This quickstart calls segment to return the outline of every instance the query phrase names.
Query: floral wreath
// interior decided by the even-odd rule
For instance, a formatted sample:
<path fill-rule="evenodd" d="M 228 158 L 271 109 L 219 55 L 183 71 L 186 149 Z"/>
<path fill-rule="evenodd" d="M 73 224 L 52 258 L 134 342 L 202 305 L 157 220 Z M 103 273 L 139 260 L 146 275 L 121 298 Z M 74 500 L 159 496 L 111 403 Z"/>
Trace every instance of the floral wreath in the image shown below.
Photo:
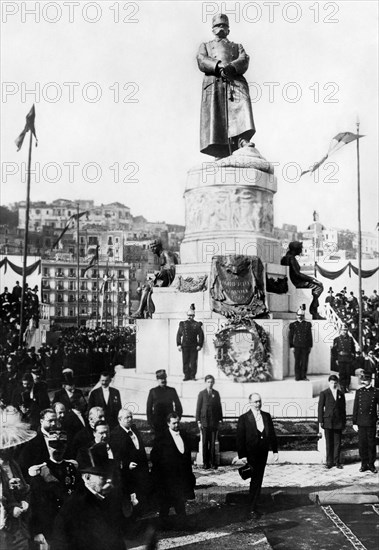
<path fill-rule="evenodd" d="M 265 330 L 252 319 L 245 316 L 243 317 L 236 317 L 221 328 L 215 335 L 214 343 L 216 350 L 215 356 L 218 368 L 225 374 L 236 382 L 264 382 L 272 380 L 271 363 L 271 349 L 269 335 Z M 250 333 L 252 337 L 249 352 L 249 357 L 244 360 L 238 360 L 233 353 L 233 347 L 232 336 L 239 332 Z"/>

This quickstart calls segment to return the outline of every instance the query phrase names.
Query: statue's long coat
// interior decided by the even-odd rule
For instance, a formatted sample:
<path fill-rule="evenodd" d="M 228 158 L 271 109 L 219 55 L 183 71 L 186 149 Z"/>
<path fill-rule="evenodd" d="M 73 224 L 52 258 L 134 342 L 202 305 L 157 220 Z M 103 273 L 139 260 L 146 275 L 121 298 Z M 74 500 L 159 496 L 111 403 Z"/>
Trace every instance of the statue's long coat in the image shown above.
<path fill-rule="evenodd" d="M 203 81 L 201 112 L 200 141 L 200 152 L 217 157 L 224 157 L 229 155 L 228 138 L 234 138 L 235 143 L 239 137 L 249 139 L 255 134 L 255 129 L 252 110 L 247 82 L 243 76 L 249 65 L 249 58 L 242 45 L 231 42 L 226 38 L 217 39 L 201 44 L 197 57 L 199 69 L 205 73 Z M 216 67 L 219 60 L 223 65 L 232 64 L 236 71 L 236 75 L 228 82 L 228 133 L 226 126 L 225 97 L 225 87 L 221 77 L 216 76 Z"/>

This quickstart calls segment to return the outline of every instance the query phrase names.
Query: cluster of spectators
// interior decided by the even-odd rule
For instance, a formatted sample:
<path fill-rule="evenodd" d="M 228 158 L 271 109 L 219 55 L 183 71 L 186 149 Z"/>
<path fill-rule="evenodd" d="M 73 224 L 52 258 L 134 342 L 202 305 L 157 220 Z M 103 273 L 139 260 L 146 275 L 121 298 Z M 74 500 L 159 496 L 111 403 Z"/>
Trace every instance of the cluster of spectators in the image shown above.
<path fill-rule="evenodd" d="M 374 362 L 378 367 L 379 359 L 379 295 L 375 289 L 371 296 L 367 296 L 362 289 L 362 351 L 364 355 L 369 361 Z M 348 292 L 345 286 L 341 291 L 334 294 L 332 287 L 330 287 L 325 302 L 330 304 L 333 309 L 346 326 L 355 339 L 358 340 L 359 332 L 359 301 L 352 291 Z"/>
<path fill-rule="evenodd" d="M 0 295 L 0 328 L 6 332 L 18 330 L 20 327 L 20 323 L 22 288 L 17 280 L 16 283 L 11 292 L 9 291 L 8 287 L 4 287 L 4 291 Z M 24 297 L 23 320 L 23 332 L 32 321 L 34 326 L 38 328 L 40 315 L 39 310 L 38 285 L 31 289 L 26 282 Z"/>
<path fill-rule="evenodd" d="M 81 386 L 87 386 L 97 380 L 101 372 L 105 370 L 112 370 L 114 366 L 121 365 L 125 368 L 135 368 L 135 351 L 136 345 L 135 326 L 131 325 L 127 327 L 107 329 L 101 328 L 92 329 L 86 328 L 68 328 L 58 333 L 55 347 L 44 344 L 37 351 L 33 346 L 28 349 L 26 345 L 18 346 L 18 333 L 9 332 L 7 336 L 3 333 L 3 339 L 0 348 L 0 373 L 5 371 L 8 363 L 12 363 L 19 379 L 27 372 L 31 372 L 33 367 L 38 367 L 41 371 L 42 377 L 47 381 L 49 389 L 57 387 L 61 381 L 62 370 L 68 367 L 74 370 Z"/>
<path fill-rule="evenodd" d="M 152 408 L 150 419 L 155 431 L 155 439 L 151 455 L 152 469 L 149 464 L 142 435 L 134 424 L 132 411 L 121 407 L 120 392 L 110 386 L 111 377 L 108 372 L 101 373 L 98 383 L 86 398 L 82 390 L 76 387 L 72 370 L 64 369 L 62 388 L 49 396 L 46 385 L 33 371 L 26 373 L 18 385 L 9 374 L 0 381 L 7 385 L 10 402 L 4 395 L 0 413 L 1 423 L 0 446 L 0 508 L 2 505 L 4 522 L 0 527 L 0 547 L 9 550 L 29 550 L 33 543 L 45 549 L 58 550 L 120 550 L 125 549 L 125 540 L 132 538 L 142 518 L 159 509 L 162 526 L 167 527 L 170 506 L 175 508 L 180 526 L 184 528 L 186 524 L 185 501 L 194 497 L 195 478 L 192 472 L 190 448 L 184 432 L 179 431 L 180 418 L 171 399 L 173 390 L 178 407 L 179 402 L 175 390 L 160 384 L 158 392 L 166 395 L 151 396 Z M 146 550 L 155 548 L 153 537 L 147 529 Z M 22 422 L 14 422 L 18 415 L 22 415 Z"/>

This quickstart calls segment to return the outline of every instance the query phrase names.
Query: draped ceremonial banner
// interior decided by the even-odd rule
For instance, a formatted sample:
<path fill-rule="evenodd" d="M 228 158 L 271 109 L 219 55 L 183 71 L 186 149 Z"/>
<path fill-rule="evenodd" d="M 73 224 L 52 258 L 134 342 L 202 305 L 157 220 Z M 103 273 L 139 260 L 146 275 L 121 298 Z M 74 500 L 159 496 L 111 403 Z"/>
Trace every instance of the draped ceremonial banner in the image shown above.
<path fill-rule="evenodd" d="M 23 268 L 18 266 L 12 262 L 11 262 L 7 257 L 0 261 L 0 268 L 4 266 L 5 271 L 3 272 L 5 273 L 8 265 L 14 272 L 21 276 L 23 275 Z M 38 267 L 38 274 L 42 273 L 41 272 L 41 260 L 37 260 L 36 262 L 26 268 L 26 277 L 30 276 Z"/>
<path fill-rule="evenodd" d="M 238 315 L 256 317 L 266 314 L 267 310 L 265 303 L 263 272 L 263 265 L 260 259 L 255 256 L 228 255 L 226 256 L 216 256 L 212 258 L 212 262 L 210 288 L 210 304 L 212 311 L 223 314 L 227 317 L 232 317 Z"/>
<path fill-rule="evenodd" d="M 334 272 L 326 270 L 322 268 L 316 263 L 316 268 L 320 275 L 328 279 L 334 280 L 339 277 L 349 268 L 349 276 L 351 276 L 351 271 L 358 276 L 359 274 L 359 269 L 353 265 L 349 261 L 343 268 L 339 270 Z M 377 268 L 369 270 L 361 270 L 361 278 L 368 278 L 375 274 L 379 270 L 379 266 Z"/>

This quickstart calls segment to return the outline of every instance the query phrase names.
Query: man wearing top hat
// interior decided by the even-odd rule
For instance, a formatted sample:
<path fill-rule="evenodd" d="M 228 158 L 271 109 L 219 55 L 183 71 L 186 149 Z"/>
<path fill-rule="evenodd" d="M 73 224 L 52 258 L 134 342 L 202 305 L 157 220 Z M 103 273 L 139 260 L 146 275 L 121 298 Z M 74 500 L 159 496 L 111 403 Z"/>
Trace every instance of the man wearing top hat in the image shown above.
<path fill-rule="evenodd" d="M 123 539 L 125 523 L 125 519 L 122 514 L 122 503 L 119 492 L 112 482 L 113 470 L 113 463 L 108 457 L 106 445 L 101 442 L 88 449 L 86 456 L 82 457 L 83 461 L 79 466 L 79 470 L 82 476 L 83 484 L 71 496 L 65 503 L 57 516 L 54 527 L 52 549 L 57 550 L 109 550 L 125 550 L 125 545 Z"/>
<path fill-rule="evenodd" d="M 249 64 L 249 58 L 242 45 L 229 41 L 227 37 L 230 31 L 228 17 L 224 14 L 216 14 L 212 20 L 212 31 L 215 36 L 213 40 L 201 44 L 197 56 L 198 67 L 205 75 L 203 81 L 201 109 L 200 136 L 200 152 L 219 158 L 225 157 L 238 148 L 239 140 L 249 140 L 255 133 L 255 129 L 248 85 L 243 75 L 247 71 Z"/>
<path fill-rule="evenodd" d="M 176 391 L 174 388 L 167 386 L 167 375 L 164 369 L 156 370 L 156 377 L 159 385 L 150 390 L 147 401 L 147 421 L 154 430 L 156 434 L 165 430 L 166 426 L 167 415 L 175 411 L 181 418 L 183 410 L 182 406 Z"/>
<path fill-rule="evenodd" d="M 340 458 L 342 432 L 345 428 L 346 424 L 346 403 L 344 393 L 337 388 L 339 378 L 335 375 L 330 375 L 328 379 L 329 388 L 320 393 L 318 407 L 318 420 L 320 428 L 324 430 L 326 445 L 326 466 L 329 470 L 334 464 L 337 468 L 342 469 Z"/>
<path fill-rule="evenodd" d="M 202 323 L 194 320 L 195 314 L 195 309 L 193 304 L 187 313 L 187 320 L 180 322 L 176 337 L 178 350 L 182 353 L 184 381 L 192 380 L 196 380 L 198 351 L 200 351 L 204 342 L 204 335 L 202 327 Z"/>
<path fill-rule="evenodd" d="M 353 409 L 353 429 L 358 432 L 359 450 L 361 461 L 361 465 L 360 472 L 364 472 L 369 470 L 374 473 L 378 473 L 375 467 L 376 451 L 376 425 L 378 417 L 379 395 L 379 391 L 371 385 L 372 377 L 371 373 L 366 371 L 363 375 L 361 382 L 361 387 L 356 391 Z"/>
<path fill-rule="evenodd" d="M 305 320 L 305 310 L 300 307 L 296 314 L 296 321 L 289 324 L 289 347 L 294 349 L 295 367 L 295 381 L 308 380 L 306 376 L 307 372 L 309 355 L 313 345 L 312 328 L 312 324 Z"/>
<path fill-rule="evenodd" d="M 53 403 L 59 402 L 65 405 L 67 411 L 73 409 L 73 404 L 77 404 L 79 402 L 83 402 L 83 409 L 85 412 L 86 406 L 86 401 L 83 394 L 82 390 L 78 389 L 75 384 L 73 373 L 72 369 L 66 369 L 62 374 L 63 379 L 62 382 L 62 389 L 54 393 Z"/>

